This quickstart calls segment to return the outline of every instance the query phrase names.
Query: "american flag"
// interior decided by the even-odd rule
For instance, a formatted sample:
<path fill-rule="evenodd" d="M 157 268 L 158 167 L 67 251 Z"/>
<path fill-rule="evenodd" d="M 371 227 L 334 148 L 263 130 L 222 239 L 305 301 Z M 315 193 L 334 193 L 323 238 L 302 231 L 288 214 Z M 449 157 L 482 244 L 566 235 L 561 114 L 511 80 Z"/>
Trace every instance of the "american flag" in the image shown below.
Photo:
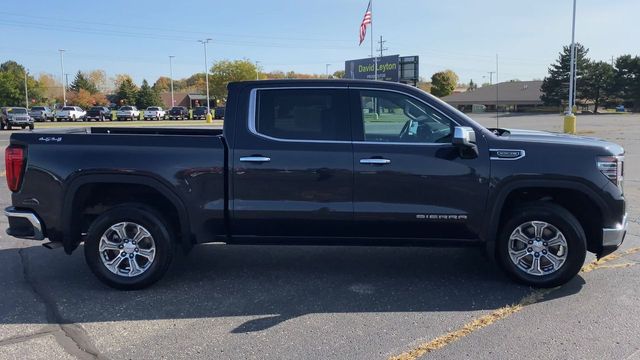
<path fill-rule="evenodd" d="M 359 45 L 361 45 L 363 41 L 364 41 L 366 37 L 367 25 L 371 24 L 372 22 L 371 0 L 370 0 L 366 11 L 362 22 L 360 26 L 360 40 Z"/>

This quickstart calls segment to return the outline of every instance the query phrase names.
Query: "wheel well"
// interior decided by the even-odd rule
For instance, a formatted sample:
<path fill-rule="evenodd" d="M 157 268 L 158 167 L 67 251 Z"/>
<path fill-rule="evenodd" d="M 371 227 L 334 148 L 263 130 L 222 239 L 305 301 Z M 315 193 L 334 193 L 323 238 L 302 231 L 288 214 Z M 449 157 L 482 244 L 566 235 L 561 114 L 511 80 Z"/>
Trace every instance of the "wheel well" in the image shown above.
<path fill-rule="evenodd" d="M 577 190 L 562 188 L 529 187 L 517 189 L 511 192 L 504 201 L 500 216 L 498 229 L 501 229 L 514 209 L 526 203 L 538 201 L 547 201 L 552 202 L 566 209 L 575 216 L 580 223 L 584 231 L 587 238 L 587 247 L 588 251 L 596 253 L 600 251 L 602 238 L 603 219 L 603 215 L 601 210 L 597 204 L 585 194 Z"/>
<path fill-rule="evenodd" d="M 168 198 L 155 188 L 146 185 L 126 183 L 91 183 L 80 186 L 77 190 L 72 202 L 71 225 L 71 230 L 77 243 L 83 240 L 82 234 L 86 234 L 91 223 L 102 213 L 115 206 L 125 203 L 140 203 L 151 207 L 157 210 L 168 224 L 175 235 L 176 241 L 181 242 L 183 238 L 181 230 L 180 217 L 177 208 Z"/>

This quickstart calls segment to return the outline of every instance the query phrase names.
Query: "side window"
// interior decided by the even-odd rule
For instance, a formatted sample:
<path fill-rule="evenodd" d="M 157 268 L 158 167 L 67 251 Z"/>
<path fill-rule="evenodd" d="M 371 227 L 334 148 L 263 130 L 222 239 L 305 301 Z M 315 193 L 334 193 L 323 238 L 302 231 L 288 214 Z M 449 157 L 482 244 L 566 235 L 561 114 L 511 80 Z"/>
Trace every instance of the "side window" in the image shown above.
<path fill-rule="evenodd" d="M 413 143 L 450 143 L 455 124 L 435 110 L 415 98 L 399 93 L 383 91 L 371 91 L 367 90 L 360 92 L 364 137 L 365 142 L 390 142 Z"/>
<path fill-rule="evenodd" d="M 351 141 L 351 129 L 349 121 L 348 96 L 347 90 L 335 89 L 284 89 L 282 90 L 258 90 L 257 95 L 257 107 L 255 123 L 255 129 L 258 133 L 275 138 L 294 140 L 326 140 Z"/>

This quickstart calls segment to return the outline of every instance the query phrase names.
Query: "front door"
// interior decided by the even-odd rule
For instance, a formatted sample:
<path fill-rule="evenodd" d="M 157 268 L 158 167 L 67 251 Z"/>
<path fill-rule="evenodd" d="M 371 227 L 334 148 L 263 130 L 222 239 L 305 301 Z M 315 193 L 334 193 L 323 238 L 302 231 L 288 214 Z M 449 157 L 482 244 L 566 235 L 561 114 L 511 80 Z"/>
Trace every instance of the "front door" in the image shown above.
<path fill-rule="evenodd" d="M 248 120 L 248 124 L 238 119 L 236 126 L 236 139 L 233 153 L 232 186 L 232 234 L 242 236 L 315 237 L 348 235 L 353 218 L 353 155 L 348 100 L 348 92 L 346 88 L 277 88 L 252 90 Z"/>
<path fill-rule="evenodd" d="M 488 157 L 481 156 L 473 159 L 463 159 L 451 142 L 454 127 L 459 125 L 423 100 L 404 93 L 381 90 L 354 89 L 351 94 L 353 106 L 358 108 L 354 113 L 354 161 L 354 229 L 360 236 L 395 238 L 441 239 L 452 238 L 473 240 L 477 238 L 482 214 L 487 196 Z"/>

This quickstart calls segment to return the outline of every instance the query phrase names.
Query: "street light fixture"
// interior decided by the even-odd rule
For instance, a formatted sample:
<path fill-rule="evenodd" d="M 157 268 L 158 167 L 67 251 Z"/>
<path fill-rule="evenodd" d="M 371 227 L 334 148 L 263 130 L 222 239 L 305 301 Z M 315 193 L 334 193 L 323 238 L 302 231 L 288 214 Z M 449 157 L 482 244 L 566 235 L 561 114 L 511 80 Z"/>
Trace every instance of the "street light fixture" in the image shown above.
<path fill-rule="evenodd" d="M 170 72 L 170 82 L 171 100 L 171 105 L 172 107 L 175 106 L 174 93 L 173 80 L 172 63 L 172 59 L 176 56 L 170 55 L 169 54 Z"/>
<path fill-rule="evenodd" d="M 209 115 L 210 111 L 210 106 L 209 87 L 208 78 L 207 47 L 207 43 L 208 43 L 213 39 L 209 38 L 208 38 L 204 40 L 198 40 L 199 42 L 203 44 L 204 50 L 205 73 L 206 87 L 207 107 L 207 112 Z"/>
<path fill-rule="evenodd" d="M 65 81 L 64 76 L 65 78 L 64 67 L 64 59 L 63 61 L 65 49 L 59 49 L 60 54 L 61 72 L 61 82 L 63 90 L 63 106 L 67 106 L 66 97 L 66 92 L 67 90 L 64 84 Z"/>

